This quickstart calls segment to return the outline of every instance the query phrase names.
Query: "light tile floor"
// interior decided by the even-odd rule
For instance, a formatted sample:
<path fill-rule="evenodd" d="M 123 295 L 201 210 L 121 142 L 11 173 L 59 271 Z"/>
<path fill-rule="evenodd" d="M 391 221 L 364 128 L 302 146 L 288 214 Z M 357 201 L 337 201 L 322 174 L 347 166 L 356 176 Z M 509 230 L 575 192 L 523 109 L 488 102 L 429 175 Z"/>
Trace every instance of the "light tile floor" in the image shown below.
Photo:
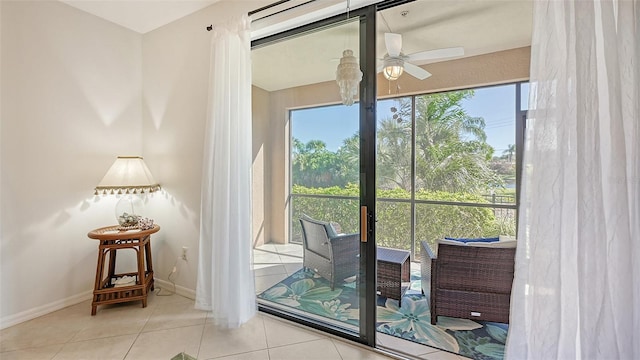
<path fill-rule="evenodd" d="M 201 360 L 212 359 L 240 359 L 255 360 L 308 359 L 344 360 L 349 359 L 385 359 L 390 357 L 354 343 L 265 314 L 260 314 L 239 329 L 223 330 L 216 328 L 208 317 L 208 313 L 194 309 L 194 301 L 178 295 L 159 296 L 154 293 L 149 295 L 147 308 L 142 308 L 139 301 L 98 307 L 96 316 L 90 316 L 91 305 L 89 300 L 0 331 L 0 359 L 51 360 L 101 359 L 110 360 L 152 360 L 169 359 L 183 351 Z M 297 244 L 256 250 L 254 258 L 258 291 L 262 291 L 301 267 L 301 255 Z M 428 347 L 380 334 L 376 340 L 383 347 L 400 351 L 405 357 L 434 360 L 460 360 L 465 358 Z"/>
<path fill-rule="evenodd" d="M 255 248 L 253 252 L 256 289 L 256 293 L 258 294 L 269 288 L 292 274 L 302 268 L 302 249 L 301 245 L 295 244 L 266 244 Z M 434 360 L 465 360 L 469 358 L 438 350 L 434 348 L 408 341 L 384 334 L 378 333 L 376 341 L 378 345 L 405 357 Z"/>
<path fill-rule="evenodd" d="M 149 360 L 170 359 L 182 351 L 200 359 L 253 359 L 257 360 L 294 359 L 384 359 L 388 357 L 352 343 L 261 313 L 239 329 L 223 330 L 215 327 L 208 317 L 208 313 L 194 309 L 194 301 L 177 295 L 159 296 L 154 293 L 149 295 L 147 308 L 142 308 L 139 301 L 99 307 L 96 316 L 90 316 L 90 300 L 0 331 L 0 359 L 56 360 L 93 359 L 122 359 Z"/>

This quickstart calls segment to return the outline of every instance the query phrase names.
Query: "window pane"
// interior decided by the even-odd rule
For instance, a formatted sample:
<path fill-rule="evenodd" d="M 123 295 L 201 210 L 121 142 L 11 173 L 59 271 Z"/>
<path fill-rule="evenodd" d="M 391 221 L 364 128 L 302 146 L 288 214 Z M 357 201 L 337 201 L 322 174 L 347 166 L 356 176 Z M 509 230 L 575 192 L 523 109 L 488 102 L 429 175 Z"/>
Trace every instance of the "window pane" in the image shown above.
<path fill-rule="evenodd" d="M 255 242 L 253 261 L 259 304 L 277 313 L 314 322 L 319 326 L 358 337 L 365 329 L 360 323 L 360 311 L 366 312 L 362 300 L 367 293 L 357 278 L 361 267 L 359 225 L 360 220 L 359 201 L 359 105 L 347 106 L 340 103 L 340 89 L 335 83 L 337 61 L 344 52 L 343 42 L 351 43 L 357 58 L 360 41 L 360 17 L 294 34 L 286 33 L 283 38 L 252 50 L 255 100 L 254 113 L 262 148 L 268 160 L 257 166 L 265 175 L 264 196 L 256 196 L 265 208 L 264 218 L 254 222 L 268 243 Z M 285 136 L 285 141 L 268 141 L 269 136 Z M 327 91 L 327 81 L 333 83 L 332 90 Z M 303 220 L 304 214 L 317 221 Z M 333 106 L 320 106 L 316 104 L 340 104 Z M 281 217 L 286 214 L 287 226 Z M 315 50 L 313 57 L 307 50 Z M 294 63 L 305 66 L 288 66 Z"/>
<path fill-rule="evenodd" d="M 295 110 L 290 111 L 291 127 L 291 173 L 292 185 L 291 242 L 301 242 L 301 226 L 298 219 L 304 214 L 318 220 L 339 223 L 343 233 L 358 233 L 359 213 L 358 209 L 359 199 L 359 117 L 358 106 L 336 105 Z M 297 194 L 309 194 L 315 197 L 302 197 Z"/>
<path fill-rule="evenodd" d="M 337 105 L 297 110 L 292 110 L 290 114 L 291 122 L 291 153 L 292 184 L 294 188 L 294 193 L 300 193 L 300 189 L 295 190 L 296 186 L 309 188 L 344 187 L 348 184 L 358 184 L 359 174 L 359 137 L 358 133 L 359 123 L 359 106 L 348 106 Z"/>
<path fill-rule="evenodd" d="M 412 106 L 410 97 L 396 99 L 382 100 L 378 101 L 376 172 L 377 188 L 377 198 L 401 198 L 406 199 L 410 198 L 411 188 L 411 180 L 412 114 Z"/>
<path fill-rule="evenodd" d="M 416 197 L 429 200 L 459 202 L 485 203 L 494 194 L 515 194 L 515 85 L 507 85 L 426 95 L 416 97 Z"/>

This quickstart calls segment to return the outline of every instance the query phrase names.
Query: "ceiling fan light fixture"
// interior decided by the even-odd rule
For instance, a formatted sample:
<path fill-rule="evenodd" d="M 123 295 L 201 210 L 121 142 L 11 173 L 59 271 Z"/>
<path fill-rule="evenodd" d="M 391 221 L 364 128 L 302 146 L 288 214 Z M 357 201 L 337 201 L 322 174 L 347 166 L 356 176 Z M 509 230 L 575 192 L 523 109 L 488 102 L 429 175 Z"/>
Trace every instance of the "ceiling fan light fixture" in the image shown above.
<path fill-rule="evenodd" d="M 391 81 L 395 81 L 396 80 L 403 74 L 404 70 L 405 69 L 401 66 L 397 65 L 391 65 L 393 66 L 388 66 L 383 69 L 383 74 L 385 78 Z"/>
<path fill-rule="evenodd" d="M 383 74 L 385 78 L 391 81 L 395 81 L 403 74 L 404 70 L 404 63 L 403 59 L 399 58 L 395 58 L 387 56 L 384 60 Z"/>

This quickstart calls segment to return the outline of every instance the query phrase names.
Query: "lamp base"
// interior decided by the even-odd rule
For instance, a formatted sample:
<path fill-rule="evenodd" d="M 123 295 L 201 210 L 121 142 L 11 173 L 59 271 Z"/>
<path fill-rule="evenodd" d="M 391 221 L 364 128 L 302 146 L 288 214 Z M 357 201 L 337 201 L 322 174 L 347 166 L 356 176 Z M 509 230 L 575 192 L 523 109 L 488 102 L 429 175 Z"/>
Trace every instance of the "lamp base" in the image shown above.
<path fill-rule="evenodd" d="M 142 200 L 138 196 L 134 195 L 123 195 L 116 205 L 115 214 L 117 221 L 121 228 L 133 228 L 137 227 L 140 218 L 139 211 L 142 207 Z"/>

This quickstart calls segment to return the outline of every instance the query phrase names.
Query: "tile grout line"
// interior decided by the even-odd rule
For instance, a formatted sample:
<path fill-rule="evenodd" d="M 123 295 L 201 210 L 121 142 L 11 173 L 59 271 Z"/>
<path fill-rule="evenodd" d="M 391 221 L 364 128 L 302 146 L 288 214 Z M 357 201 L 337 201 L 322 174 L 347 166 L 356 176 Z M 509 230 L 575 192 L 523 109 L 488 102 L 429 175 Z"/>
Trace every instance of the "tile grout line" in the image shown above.
<path fill-rule="evenodd" d="M 268 339 L 267 334 L 266 324 L 264 320 L 265 320 L 264 316 L 257 310 L 255 316 L 260 316 L 260 317 L 262 321 L 262 325 L 265 336 L 265 343 L 267 347 L 266 349 L 267 351 L 268 360 L 271 360 L 271 356 L 269 343 Z"/>
<path fill-rule="evenodd" d="M 204 336 L 205 329 L 207 325 L 207 320 L 209 317 L 209 313 L 211 312 L 207 312 L 204 323 L 202 329 L 201 335 L 200 336 L 200 340 L 198 344 L 198 349 L 196 354 L 196 358 L 197 360 L 200 356 L 200 353 Z"/>
<path fill-rule="evenodd" d="M 52 360 L 56 358 L 56 357 L 62 350 L 66 344 L 67 343 L 63 344 L 62 345 L 50 359 Z"/>
<path fill-rule="evenodd" d="M 55 359 L 62 351 L 67 345 L 77 342 L 72 340 L 81 332 L 86 328 L 86 324 L 74 334 L 68 340 L 61 344 L 62 345 L 59 350 L 55 353 L 51 359 Z M 80 302 L 79 304 L 75 304 L 77 305 L 81 304 Z M 114 336 L 110 336 L 108 337 L 112 337 Z M 71 307 L 75 305 L 70 306 Z M 93 302 L 93 297 L 92 300 Z"/>
<path fill-rule="evenodd" d="M 144 324 L 140 329 L 137 334 L 136 337 L 125 354 L 122 360 L 125 360 L 138 339 L 140 335 L 148 323 L 151 318 L 158 309 L 159 308 L 155 305 L 153 309 L 147 318 Z"/>
<path fill-rule="evenodd" d="M 303 344 L 307 343 L 314 342 L 322 340 L 330 340 L 330 339 L 326 337 L 324 338 L 316 339 L 304 341 L 301 341 L 293 343 L 281 345 L 270 347 L 267 348 L 269 349 L 278 349 L 290 346 Z"/>
<path fill-rule="evenodd" d="M 345 360 L 343 356 L 342 355 L 342 354 L 337 347 L 335 342 L 334 339 L 329 339 L 329 340 L 332 344 L 334 348 L 338 354 L 340 358 L 340 359 Z"/>

